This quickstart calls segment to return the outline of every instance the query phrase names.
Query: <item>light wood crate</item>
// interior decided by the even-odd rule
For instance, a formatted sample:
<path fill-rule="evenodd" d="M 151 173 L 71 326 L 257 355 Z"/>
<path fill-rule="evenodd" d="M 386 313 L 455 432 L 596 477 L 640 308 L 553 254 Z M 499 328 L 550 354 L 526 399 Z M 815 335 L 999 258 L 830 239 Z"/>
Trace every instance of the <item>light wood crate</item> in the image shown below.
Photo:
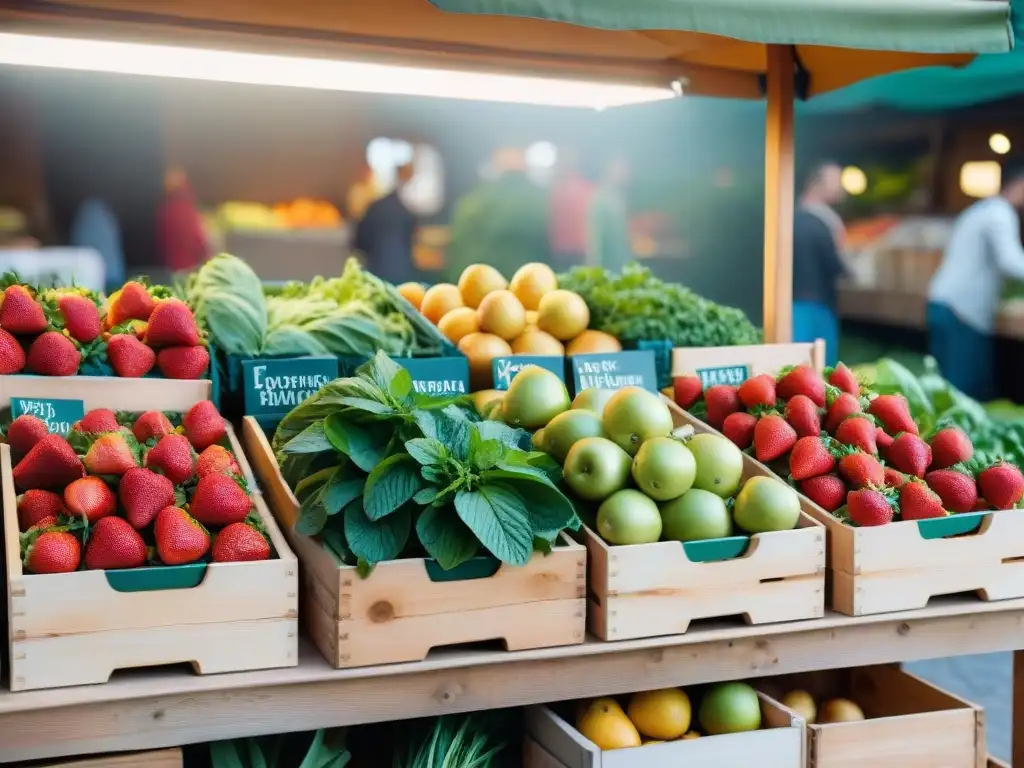
<path fill-rule="evenodd" d="M 212 399 L 212 384 L 211 380 L 176 380 L 157 378 L 128 378 L 87 376 L 55 377 L 27 375 L 0 376 L 0 407 L 8 407 L 13 397 L 23 397 L 37 399 L 69 399 L 82 400 L 86 411 L 96 408 L 109 408 L 116 411 L 139 412 L 156 409 L 171 412 L 183 412 L 200 400 Z"/>
<path fill-rule="evenodd" d="M 208 563 L 197 587 L 125 592 L 115 589 L 104 570 L 82 570 L 71 573 L 37 575 L 24 572 L 20 557 L 16 496 L 9 447 L 0 445 L 7 583 L 11 690 L 18 691 L 106 682 L 115 670 L 189 662 L 197 673 L 204 674 L 294 666 L 298 663 L 298 563 L 252 481 L 254 510 L 260 515 L 278 557 L 264 562 Z M 127 392 L 138 382 L 124 379 L 108 379 L 106 388 L 66 389 L 72 379 L 64 379 L 64 390 L 51 389 L 44 395 L 2 389 L 2 395 L 85 399 L 86 410 L 99 407 L 127 410 L 123 405 L 168 411 L 186 409 L 206 396 L 202 382 L 193 382 L 193 401 L 181 397 L 181 386 L 166 387 L 169 397 L 144 403 L 129 399 Z M 234 431 L 227 425 L 231 448 L 246 478 L 253 475 Z M 177 385 L 183 383 L 152 380 L 157 383 Z"/>
<path fill-rule="evenodd" d="M 861 721 L 807 725 L 807 768 L 858 768 L 865 765 L 874 768 L 986 768 L 985 717 L 981 708 L 944 691 L 896 666 L 878 666 L 807 673 L 759 681 L 759 687 L 779 699 L 793 689 L 809 691 L 819 705 L 824 699 L 840 697 L 851 699 L 862 708 L 867 718 Z"/>
<path fill-rule="evenodd" d="M 343 565 L 315 539 L 292 531 L 300 506 L 284 479 L 266 436 L 255 418 L 245 417 L 242 435 L 270 506 L 299 559 L 303 573 L 303 615 L 311 635 L 326 659 L 337 668 L 424 660 L 433 647 L 502 639 L 508 651 L 579 644 L 585 636 L 586 549 L 563 535 L 561 544 L 548 556 L 537 554 L 523 568 L 502 564 L 492 576 L 465 580 L 432 580 L 426 559 L 414 558 L 379 563 L 367 579 L 360 578 L 355 567 Z"/>
<path fill-rule="evenodd" d="M 167 749 L 67 759 L 55 762 L 33 763 L 33 768 L 182 768 L 183 762 L 182 750 L 178 748 Z"/>
<path fill-rule="evenodd" d="M 709 347 L 681 347 L 672 349 L 672 376 L 680 376 L 704 370 L 725 369 L 739 367 L 746 369 L 746 378 L 765 373 L 773 375 L 785 366 L 808 365 L 819 371 L 824 370 L 826 357 L 825 340 L 819 339 L 809 343 L 766 344 L 760 345 Z"/>
<path fill-rule="evenodd" d="M 804 732 L 803 721 L 760 692 L 763 729 L 745 733 L 711 736 L 609 751 L 602 751 L 559 714 L 545 706 L 530 707 L 525 713 L 524 768 L 672 768 L 676 766 L 690 768 L 729 768 L 755 765 L 759 768 L 803 768 Z"/>

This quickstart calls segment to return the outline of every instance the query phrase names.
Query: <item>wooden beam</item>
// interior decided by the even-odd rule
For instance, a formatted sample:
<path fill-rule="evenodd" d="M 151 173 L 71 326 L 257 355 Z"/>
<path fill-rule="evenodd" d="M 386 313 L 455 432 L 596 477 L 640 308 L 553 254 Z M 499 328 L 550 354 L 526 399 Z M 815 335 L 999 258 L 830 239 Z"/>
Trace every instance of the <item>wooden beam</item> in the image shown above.
<path fill-rule="evenodd" d="M 1024 766 L 1024 651 L 1018 649 L 1013 656 L 1012 721 L 1011 737 L 1012 741 L 1011 766 Z"/>
<path fill-rule="evenodd" d="M 792 304 L 794 184 L 794 60 L 792 46 L 768 45 L 766 141 L 765 150 L 765 188 L 763 322 L 765 341 L 769 343 L 784 343 L 792 340 Z"/>

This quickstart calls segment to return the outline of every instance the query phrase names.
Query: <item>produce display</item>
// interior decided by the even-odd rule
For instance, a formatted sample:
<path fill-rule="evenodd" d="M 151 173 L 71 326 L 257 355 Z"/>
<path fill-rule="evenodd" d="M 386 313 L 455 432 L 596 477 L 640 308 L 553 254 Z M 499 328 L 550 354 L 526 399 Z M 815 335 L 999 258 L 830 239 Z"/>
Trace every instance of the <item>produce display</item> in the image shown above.
<path fill-rule="evenodd" d="M 841 697 L 827 699 L 817 702 L 809 692 L 801 689 L 795 689 L 785 694 L 780 700 L 783 705 L 800 716 L 809 724 L 826 724 L 858 721 L 866 719 L 864 713 L 860 706 L 850 699 Z"/>
<path fill-rule="evenodd" d="M 271 548 L 256 515 L 239 465 L 231 451 L 223 419 L 210 401 L 201 401 L 182 415 L 151 411 L 136 415 L 95 408 L 74 424 L 67 437 L 49 433 L 45 423 L 33 415 L 21 414 L 8 425 L 4 436 L 11 451 L 23 561 L 27 570 L 38 575 L 69 572 L 82 568 L 107 570 L 138 568 L 148 565 L 179 565 L 206 560 L 217 562 L 264 560 L 272 556 Z"/>
<path fill-rule="evenodd" d="M 241 201 L 227 201 L 217 208 L 215 216 L 218 226 L 226 230 L 236 229 L 247 230 L 276 230 L 320 228 L 337 228 L 343 225 L 344 221 L 338 209 L 329 202 L 305 197 L 299 197 L 292 201 L 279 202 L 272 207 L 260 203 Z"/>

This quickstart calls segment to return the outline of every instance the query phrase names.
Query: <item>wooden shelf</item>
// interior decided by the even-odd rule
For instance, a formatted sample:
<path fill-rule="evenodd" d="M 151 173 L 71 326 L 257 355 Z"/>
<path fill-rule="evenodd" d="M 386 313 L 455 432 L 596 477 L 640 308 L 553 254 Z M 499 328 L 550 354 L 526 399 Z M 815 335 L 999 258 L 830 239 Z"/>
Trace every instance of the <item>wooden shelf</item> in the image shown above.
<path fill-rule="evenodd" d="M 606 643 L 591 639 L 579 646 L 518 652 L 463 650 L 433 653 L 425 662 L 335 671 L 305 640 L 297 668 L 196 677 L 187 669 L 124 672 L 105 685 L 18 693 L 0 692 L 0 762 L 169 746 L 220 739 L 522 705 L 664 687 L 803 671 L 1011 650 L 1024 646 L 1024 599 L 987 603 L 965 598 L 947 598 L 918 611 L 853 618 L 828 613 L 823 619 L 758 627 L 718 623 L 695 627 L 685 635 Z"/>

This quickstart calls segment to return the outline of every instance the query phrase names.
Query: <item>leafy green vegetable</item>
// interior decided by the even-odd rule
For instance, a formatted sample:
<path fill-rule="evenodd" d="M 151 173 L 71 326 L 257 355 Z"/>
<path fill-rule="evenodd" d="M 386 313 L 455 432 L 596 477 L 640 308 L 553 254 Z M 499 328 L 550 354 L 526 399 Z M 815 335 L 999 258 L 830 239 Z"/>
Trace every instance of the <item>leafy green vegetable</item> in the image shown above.
<path fill-rule="evenodd" d="M 308 732 L 258 737 L 209 743 L 211 768 L 345 768 L 352 758 L 346 747 L 346 731 L 342 727 Z"/>
<path fill-rule="evenodd" d="M 431 730 L 414 738 L 403 755 L 398 749 L 394 757 L 393 768 L 495 768 L 499 757 L 506 745 L 504 738 L 492 724 L 493 720 L 485 715 L 472 714 L 468 715 L 448 715 L 435 718 Z"/>
<path fill-rule="evenodd" d="M 267 310 L 261 281 L 245 261 L 227 254 L 221 254 L 209 260 L 190 276 L 186 292 L 187 300 L 194 309 L 197 320 L 208 328 L 212 340 L 224 353 L 253 357 L 258 355 L 263 348 L 267 331 Z"/>

